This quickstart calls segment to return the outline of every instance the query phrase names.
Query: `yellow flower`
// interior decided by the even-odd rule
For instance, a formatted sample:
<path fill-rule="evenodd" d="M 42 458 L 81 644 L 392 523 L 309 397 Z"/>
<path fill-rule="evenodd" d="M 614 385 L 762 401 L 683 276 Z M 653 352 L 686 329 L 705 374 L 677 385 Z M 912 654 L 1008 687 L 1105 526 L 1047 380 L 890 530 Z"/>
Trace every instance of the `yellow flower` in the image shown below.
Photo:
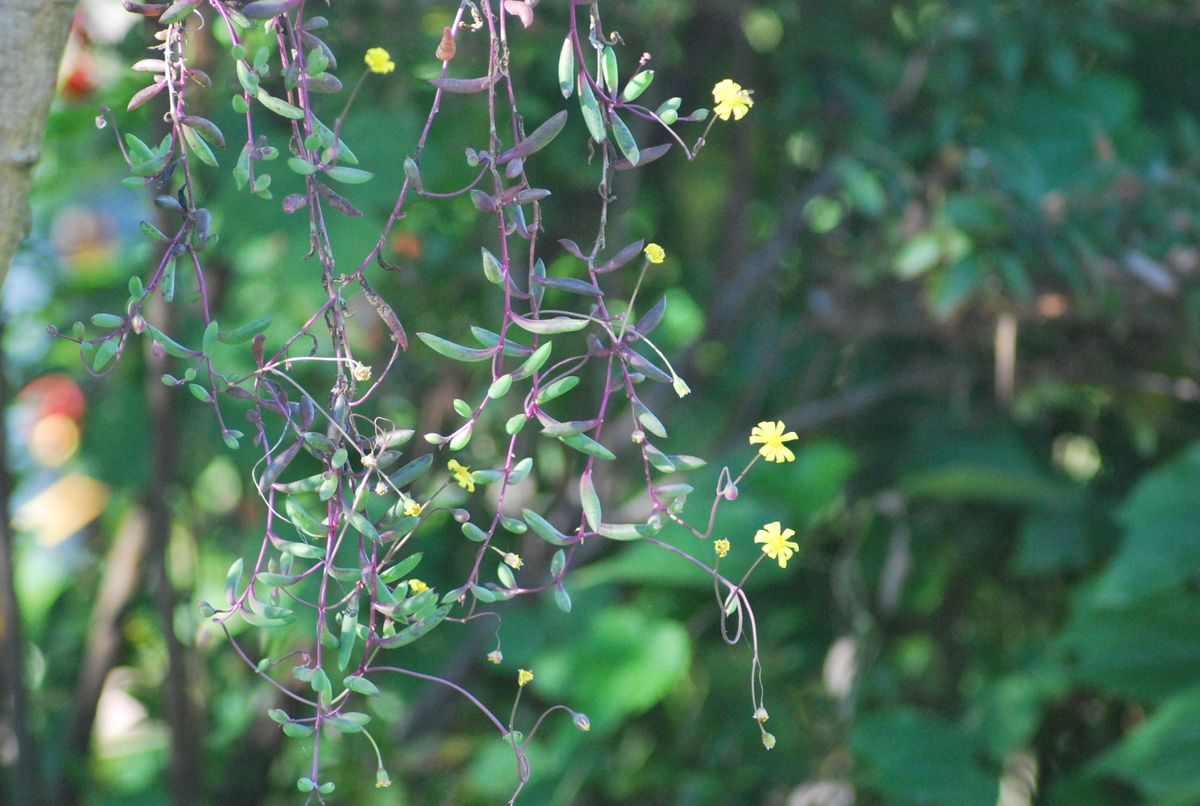
<path fill-rule="evenodd" d="M 421 503 L 410 500 L 403 506 L 403 515 L 414 517 L 420 516 L 423 510 L 423 506 Z"/>
<path fill-rule="evenodd" d="M 429 590 L 428 585 L 419 579 L 414 578 L 410 579 L 408 585 L 410 595 L 417 595 Z"/>
<path fill-rule="evenodd" d="M 523 688 L 525 686 L 534 679 L 534 675 L 532 671 L 523 669 L 518 669 L 518 685 Z"/>
<path fill-rule="evenodd" d="M 503 562 L 514 570 L 520 570 L 523 566 L 523 562 L 520 556 L 514 553 L 506 553 L 503 557 Z"/>
<path fill-rule="evenodd" d="M 475 484 L 469 468 L 460 464 L 457 460 L 452 459 L 448 464 L 448 468 L 453 472 L 455 481 L 461 488 L 465 489 L 470 493 L 475 492 Z"/>
<path fill-rule="evenodd" d="M 763 544 L 762 550 L 771 560 L 777 560 L 781 568 L 786 568 L 787 563 L 799 547 L 797 543 L 788 539 L 796 533 L 791 528 L 781 531 L 781 523 L 777 521 L 763 525 L 765 526 L 756 532 L 755 542 Z"/>
<path fill-rule="evenodd" d="M 798 439 L 798 435 L 794 432 L 784 433 L 786 427 L 782 421 L 763 421 L 753 428 L 749 440 L 750 444 L 762 444 L 758 452 L 770 462 L 791 462 L 795 460 L 795 454 L 782 443 Z"/>
<path fill-rule="evenodd" d="M 653 264 L 663 264 L 666 254 L 662 246 L 656 243 L 650 243 L 643 250 L 647 260 Z"/>
<path fill-rule="evenodd" d="M 724 558 L 728 553 L 731 547 L 730 541 L 726 539 L 719 539 L 713 542 L 713 546 L 718 558 Z"/>
<path fill-rule="evenodd" d="M 739 84 L 729 79 L 724 79 L 713 87 L 712 91 L 715 103 L 714 114 L 721 119 L 727 121 L 732 114 L 734 120 L 740 120 L 753 105 L 750 90 L 746 90 Z"/>
<path fill-rule="evenodd" d="M 366 51 L 364 61 L 372 73 L 383 74 L 391 73 L 395 68 L 395 64 L 392 60 L 388 51 L 380 47 L 372 47 Z"/>
<path fill-rule="evenodd" d="M 360 362 L 354 361 L 351 365 L 351 374 L 355 381 L 364 382 L 370 381 L 372 376 L 372 368 Z"/>

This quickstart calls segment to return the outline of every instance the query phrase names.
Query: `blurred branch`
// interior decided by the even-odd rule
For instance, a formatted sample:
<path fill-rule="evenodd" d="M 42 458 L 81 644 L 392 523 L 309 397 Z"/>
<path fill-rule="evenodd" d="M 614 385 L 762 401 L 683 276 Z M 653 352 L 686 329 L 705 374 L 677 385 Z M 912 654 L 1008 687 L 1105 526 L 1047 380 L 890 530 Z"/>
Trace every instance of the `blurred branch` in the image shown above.
<path fill-rule="evenodd" d="M 126 613 L 142 582 L 141 570 L 147 542 L 147 524 L 144 510 L 134 509 L 123 521 L 101 565 L 103 575 L 89 622 L 87 638 L 76 687 L 73 717 L 62 753 L 68 768 L 60 778 L 54 802 L 61 805 L 78 803 L 82 796 L 81 777 L 77 772 L 85 766 L 99 701 L 107 675 L 114 665 L 123 644 L 123 626 Z"/>
<path fill-rule="evenodd" d="M 10 789 L 13 803 L 41 803 L 40 779 L 36 762 L 38 755 L 29 725 L 27 697 L 23 669 L 24 661 L 21 617 L 14 585 L 14 536 L 10 520 L 10 494 L 12 482 L 8 466 L 7 428 L 3 415 L 7 410 L 11 397 L 7 379 L 3 347 L 4 323 L 0 320 L 0 693 L 0 719 L 7 723 L 16 746 L 16 755 Z"/>
<path fill-rule="evenodd" d="M 914 368 L 900 372 L 884 381 L 853 388 L 839 395 L 799 405 L 784 413 L 782 418 L 791 430 L 802 431 L 818 430 L 838 421 L 855 417 L 889 400 L 915 392 L 945 388 L 961 376 L 962 371 L 954 367 L 940 365 Z"/>
<path fill-rule="evenodd" d="M 0 259 L 0 287 L 18 247 L 29 231 L 30 216 L 27 198 L 33 168 L 39 158 L 48 111 L 55 92 L 57 70 L 75 7 L 75 0 L 0 0 L 0 99 L 0 162 Z"/>
<path fill-rule="evenodd" d="M 190 700 L 188 680 L 188 656 L 175 630 L 176 594 L 167 572 L 166 555 L 171 529 L 171 515 L 164 493 L 175 478 L 177 466 L 178 428 L 172 405 L 172 391 L 159 380 L 167 368 L 165 353 L 157 354 L 148 342 L 145 379 L 151 435 L 150 476 L 154 481 L 148 491 L 147 504 L 149 534 L 148 557 L 148 574 L 168 654 L 166 676 L 163 689 L 163 705 L 171 736 L 169 783 L 174 805 L 183 806 L 199 802 L 202 760 L 201 737 L 203 733 L 198 710 Z M 169 328 L 170 308 L 156 296 L 151 304 L 153 318 Z"/>
<path fill-rule="evenodd" d="M 0 117 L 0 288 L 18 247 L 30 228 L 30 216 L 27 198 L 33 167 L 39 157 L 49 105 L 54 95 L 58 65 L 74 11 L 74 0 L 0 0 L 0 108 L 5 111 Z M 0 703 L 8 719 L 16 746 L 16 760 L 11 793 L 14 803 L 42 803 L 34 743 L 28 722 L 20 616 L 14 588 L 13 537 L 9 522 L 10 479 L 7 464 L 7 447 L 3 425 L 0 421 L 0 620 L 0 690 L 6 693 Z M 0 411 L 6 411 L 10 398 L 4 374 L 3 350 L 0 345 Z"/>

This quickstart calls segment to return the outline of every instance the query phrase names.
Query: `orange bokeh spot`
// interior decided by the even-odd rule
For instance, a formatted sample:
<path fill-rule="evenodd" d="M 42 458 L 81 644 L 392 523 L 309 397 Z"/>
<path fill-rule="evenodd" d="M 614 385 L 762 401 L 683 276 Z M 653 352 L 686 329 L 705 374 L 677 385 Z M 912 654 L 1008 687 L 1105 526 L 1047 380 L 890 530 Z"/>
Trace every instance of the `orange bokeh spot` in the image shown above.
<path fill-rule="evenodd" d="M 422 243 L 418 237 L 409 232 L 403 231 L 399 231 L 394 234 L 391 239 L 391 247 L 400 256 L 414 260 L 420 257 L 422 253 Z"/>
<path fill-rule="evenodd" d="M 59 467 L 65 464 L 78 450 L 80 442 L 80 428 L 74 420 L 62 414 L 50 414 L 39 419 L 35 424 L 28 438 L 29 454 L 40 464 L 47 467 Z"/>

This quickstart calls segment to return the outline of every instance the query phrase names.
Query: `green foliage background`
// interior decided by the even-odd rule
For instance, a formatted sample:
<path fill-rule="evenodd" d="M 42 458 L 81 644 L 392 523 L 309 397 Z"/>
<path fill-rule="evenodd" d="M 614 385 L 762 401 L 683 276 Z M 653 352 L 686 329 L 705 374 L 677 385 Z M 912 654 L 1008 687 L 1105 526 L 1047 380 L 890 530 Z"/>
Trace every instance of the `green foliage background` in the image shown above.
<path fill-rule="evenodd" d="M 414 667 L 446 673 L 498 704 L 512 697 L 515 664 L 536 669 L 532 695 L 589 713 L 590 735 L 556 723 L 533 745 L 529 804 L 784 802 L 820 782 L 852 787 L 860 803 L 986 804 L 1035 780 L 1040 803 L 1200 802 L 1200 446 L 1200 358 L 1199 71 L 1194 2 L 678 2 L 627 0 L 604 10 L 632 54 L 653 53 L 655 102 L 679 94 L 686 109 L 708 104 L 711 85 L 728 76 L 755 90 L 755 108 L 740 124 L 718 124 L 695 166 L 676 152 L 619 180 L 614 242 L 643 237 L 662 243 L 671 256 L 642 298 L 667 293 L 666 345 L 696 394 L 680 403 L 657 398 L 674 425 L 671 447 L 740 467 L 752 423 L 780 417 L 802 434 L 797 463 L 756 473 L 718 523 L 734 568 L 753 559 L 752 532 L 767 519 L 797 527 L 802 553 L 786 571 L 767 567 L 753 579 L 775 751 L 763 751 L 747 703 L 748 652 L 722 644 L 707 582 L 673 557 L 641 544 L 595 554 L 571 584 L 575 612 L 564 617 L 549 599 L 510 606 L 503 634 L 506 666 L 482 665 L 491 631 L 443 628 L 422 642 Z M 198 634 L 197 600 L 218 599 L 226 567 L 260 540 L 262 514 L 247 486 L 246 456 L 224 449 L 208 412 L 188 396 L 177 397 L 182 472 L 165 484 L 149 475 L 142 360 L 133 353 L 113 378 L 86 381 L 69 346 L 43 337 L 44 329 L 116 307 L 150 252 L 135 223 L 151 213 L 145 199 L 116 185 L 123 169 L 111 138 L 91 125 L 101 103 L 118 109 L 141 84 L 120 67 L 141 56 L 144 34 L 136 28 L 121 44 L 93 46 L 101 79 L 94 93 L 58 104 L 35 199 L 39 228 L 7 287 L 7 353 L 15 389 L 48 370 L 72 373 L 88 392 L 83 447 L 71 466 L 112 485 L 109 509 L 78 537 L 51 548 L 23 534 L 18 569 L 44 774 L 83 776 L 89 804 L 164 802 L 161 688 L 165 650 L 149 590 L 123 616 L 119 661 L 150 720 L 134 741 L 94 743 L 88 758 L 71 758 L 61 745 L 108 546 L 146 494 L 166 496 L 176 519 L 168 561 L 183 598 L 175 631 L 193 646 L 195 693 L 204 706 L 202 801 L 290 803 L 307 753 L 298 741 L 262 737 L 273 693 L 253 680 L 217 634 Z M 344 80 L 353 80 L 366 46 L 387 46 L 399 69 L 368 85 L 345 130 L 361 162 L 379 177 L 351 195 L 366 216 L 341 220 L 331 235 L 346 261 L 375 239 L 430 100 L 434 48 L 451 12 L 446 5 L 378 0 L 331 7 Z M 408 680 L 387 690 L 376 716 L 396 720 L 383 750 L 395 785 L 375 791 L 373 757 L 349 737 L 332 743 L 341 803 L 487 803 L 504 801 L 516 780 L 510 752 L 459 702 Z M 235 193 L 226 166 L 202 177 L 220 236 L 220 320 L 277 315 L 273 334 L 289 333 L 323 298 L 302 229 L 274 205 Z M 451 334 L 496 316 L 498 301 L 478 292 L 479 218 L 465 200 L 415 203 L 399 230 L 418 240 L 388 255 L 405 268 L 379 282 L 409 329 Z M 555 195 L 546 208 L 549 235 L 583 240 L 599 205 L 574 102 L 566 130 L 535 166 Z M 514 31 L 513 72 L 528 79 L 523 114 L 538 122 L 563 107 L 555 76 L 563 10 L 546 1 L 529 31 Z M 386 391 L 397 421 L 432 423 L 472 379 L 414 346 Z M 455 187 L 470 176 L 461 154 L 480 110 L 448 103 L 423 161 L 427 187 Z M 65 209 L 105 210 L 113 224 L 97 259 L 67 262 L 48 236 Z M 998 322 L 1013 322 L 1018 336 L 1011 400 L 996 384 Z M 233 132 L 227 69 L 213 53 L 212 117 Z M 52 476 L 16 455 L 18 504 Z M 454 542 L 427 556 L 428 574 L 450 566 Z M 151 128 L 153 112 L 117 115 L 125 126 Z M 365 315 L 359 339 L 387 350 Z M 456 59 L 479 60 L 468 38 Z M 198 328 L 185 306 L 178 327 Z"/>

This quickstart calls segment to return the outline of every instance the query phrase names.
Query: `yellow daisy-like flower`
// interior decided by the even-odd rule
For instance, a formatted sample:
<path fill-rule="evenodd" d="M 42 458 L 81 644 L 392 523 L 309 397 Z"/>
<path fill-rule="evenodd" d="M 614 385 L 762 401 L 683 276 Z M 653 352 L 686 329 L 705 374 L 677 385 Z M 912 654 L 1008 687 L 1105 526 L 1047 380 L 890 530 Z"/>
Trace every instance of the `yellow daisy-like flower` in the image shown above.
<path fill-rule="evenodd" d="M 503 557 L 503 562 L 508 566 L 515 570 L 520 570 L 523 566 L 522 558 L 518 554 L 512 553 L 506 553 Z"/>
<path fill-rule="evenodd" d="M 712 91 L 715 103 L 714 114 L 721 119 L 728 121 L 731 115 L 736 120 L 740 120 L 753 105 L 750 90 L 745 89 L 739 84 L 729 79 L 724 79 L 715 85 Z"/>
<path fill-rule="evenodd" d="M 414 517 L 420 516 L 424 508 L 422 504 L 411 500 L 406 502 L 403 508 L 403 515 Z"/>
<path fill-rule="evenodd" d="M 755 542 L 763 544 L 762 550 L 769 558 L 778 562 L 781 568 L 786 568 L 787 563 L 799 548 L 797 543 L 788 539 L 795 534 L 794 530 L 789 528 L 781 531 L 781 523 L 777 521 L 763 525 L 765 526 L 756 532 Z"/>
<path fill-rule="evenodd" d="M 453 472 L 455 481 L 461 488 L 465 489 L 470 493 L 475 492 L 475 484 L 472 476 L 469 467 L 461 465 L 457 460 L 450 460 L 447 466 Z"/>
<path fill-rule="evenodd" d="M 423 593 L 429 589 L 428 585 L 419 579 L 413 578 L 409 580 L 408 587 L 410 595 L 417 595 Z"/>
<path fill-rule="evenodd" d="M 395 64 L 391 59 L 390 55 L 386 49 L 379 47 L 372 47 L 366 51 L 364 61 L 372 73 L 383 74 L 391 73 L 395 68 Z"/>
<path fill-rule="evenodd" d="M 653 264 L 663 264 L 666 254 L 663 247 L 656 243 L 650 243 L 643 250 L 647 260 Z"/>
<path fill-rule="evenodd" d="M 523 688 L 534 679 L 534 675 L 532 671 L 524 669 L 518 669 L 518 685 Z"/>
<path fill-rule="evenodd" d="M 724 558 L 728 553 L 731 547 L 730 541 L 726 539 L 719 539 L 713 542 L 713 546 L 718 558 Z"/>
<path fill-rule="evenodd" d="M 785 432 L 786 427 L 782 421 L 763 421 L 753 428 L 749 440 L 749 444 L 762 444 L 759 452 L 767 461 L 781 463 L 795 461 L 795 454 L 782 443 L 799 439 L 795 432 Z"/>

